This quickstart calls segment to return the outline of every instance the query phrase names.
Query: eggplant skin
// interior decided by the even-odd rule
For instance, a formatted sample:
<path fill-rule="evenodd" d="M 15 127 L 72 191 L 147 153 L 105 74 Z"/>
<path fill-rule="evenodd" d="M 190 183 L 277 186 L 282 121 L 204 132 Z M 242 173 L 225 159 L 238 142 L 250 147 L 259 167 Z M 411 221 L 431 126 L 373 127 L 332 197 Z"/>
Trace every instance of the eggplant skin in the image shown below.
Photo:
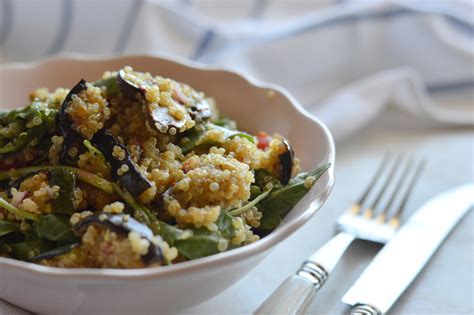
<path fill-rule="evenodd" d="M 143 103 L 147 121 L 147 126 L 151 127 L 153 131 L 164 134 L 168 133 L 171 127 L 176 128 L 174 129 L 179 130 L 185 125 L 186 121 L 185 119 L 177 119 L 170 114 L 168 108 L 159 106 L 155 107 L 145 101 Z M 130 99 L 135 100 L 141 96 L 141 100 L 146 100 L 146 87 L 139 86 L 133 82 L 126 79 L 126 74 L 122 68 L 117 75 L 117 81 L 124 96 Z"/>
<path fill-rule="evenodd" d="M 70 252 L 79 245 L 76 243 L 72 243 L 74 244 L 69 244 L 58 247 L 48 251 L 40 254 L 32 258 L 32 262 L 37 262 L 41 260 L 47 259 L 51 259 Z"/>
<path fill-rule="evenodd" d="M 118 71 L 117 76 L 117 80 L 119 87 L 122 92 L 126 97 L 131 99 L 135 99 L 137 95 L 137 93 L 141 95 L 143 97 L 145 97 L 146 90 L 131 82 L 125 78 L 125 71 L 122 69 Z"/>
<path fill-rule="evenodd" d="M 147 226 L 139 222 L 128 215 L 118 214 L 112 214 L 101 212 L 88 216 L 72 227 L 75 233 L 75 234 L 80 237 L 84 234 L 89 226 L 94 226 L 111 230 L 119 235 L 127 237 L 130 232 L 135 232 L 151 243 L 147 254 L 141 257 L 142 261 L 146 264 L 156 263 L 164 261 L 164 257 L 160 248 L 153 243 L 154 234 Z"/>
<path fill-rule="evenodd" d="M 73 123 L 66 111 L 69 104 L 72 100 L 72 96 L 81 92 L 82 91 L 87 89 L 86 82 L 84 79 L 81 79 L 70 91 L 64 100 L 62 104 L 59 116 L 59 128 L 62 135 L 64 139 L 64 144 L 60 153 L 60 161 L 66 164 L 71 164 L 75 163 L 71 159 L 68 153 L 70 149 L 74 147 L 79 150 L 83 148 L 82 143 L 82 137 L 74 130 L 72 128 Z"/>
<path fill-rule="evenodd" d="M 144 109 L 147 119 L 147 126 L 151 127 L 153 131 L 165 134 L 170 133 L 172 136 L 171 129 L 172 127 L 178 131 L 182 130 L 186 123 L 186 119 L 178 119 L 171 115 L 167 107 L 157 106 L 153 106 L 146 101 L 146 92 L 147 85 L 140 86 L 134 82 L 127 79 L 125 71 L 122 68 L 117 75 L 117 79 L 118 85 L 124 96 L 130 99 L 135 100 L 139 99 L 143 100 Z M 212 115 L 211 107 L 207 101 L 204 99 L 199 102 L 190 106 L 186 105 L 183 101 L 177 101 L 177 106 L 181 106 L 188 111 L 190 117 L 198 123 L 208 120 Z"/>
<path fill-rule="evenodd" d="M 284 185 L 287 185 L 291 177 L 293 169 L 294 161 L 294 152 L 292 148 L 286 139 L 282 139 L 282 141 L 285 146 L 287 150 L 283 153 L 279 155 L 279 158 L 282 169 L 281 173 L 279 177 L 280 182 Z"/>
<path fill-rule="evenodd" d="M 153 126 L 154 130 L 156 130 L 161 133 L 165 133 L 169 132 L 170 128 L 173 127 L 178 130 L 185 126 L 186 120 L 184 119 L 177 119 L 172 116 L 169 112 L 168 108 L 159 106 L 154 108 L 149 104 L 145 104 L 148 125 Z"/>
<path fill-rule="evenodd" d="M 114 179 L 119 181 L 136 198 L 140 196 L 145 190 L 149 189 L 152 185 L 138 170 L 136 166 L 131 159 L 126 148 L 113 136 L 108 134 L 102 129 L 95 134 L 92 141 L 104 155 L 112 168 L 112 175 Z M 72 160 L 68 153 L 71 148 L 77 148 L 79 153 L 84 151 L 83 140 L 82 136 L 72 129 L 72 121 L 66 111 L 72 98 L 72 96 L 79 93 L 87 88 L 85 80 L 81 79 L 71 90 L 66 97 L 62 105 L 60 113 L 60 130 L 64 138 L 64 144 L 60 154 L 61 162 L 65 164 L 74 164 L 74 160 Z M 113 149 L 116 145 L 121 147 L 126 153 L 125 160 L 118 160 L 112 155 Z M 117 174 L 118 169 L 124 164 L 128 166 L 128 171 L 121 175 Z"/>
<path fill-rule="evenodd" d="M 189 109 L 191 109 L 190 113 L 191 117 L 192 118 L 197 122 L 202 122 L 207 120 L 212 116 L 212 112 L 210 106 L 206 100 L 205 99 L 200 102 L 194 106 L 193 106 Z"/>
<path fill-rule="evenodd" d="M 118 181 L 137 199 L 143 192 L 152 187 L 152 183 L 140 173 L 130 156 L 126 147 L 120 143 L 118 139 L 103 129 L 97 132 L 93 137 L 92 142 L 102 153 L 111 166 L 113 179 Z M 119 146 L 125 153 L 125 158 L 122 160 L 117 159 L 112 153 L 115 146 Z M 117 172 L 123 165 L 128 166 L 128 171 L 119 176 Z"/>

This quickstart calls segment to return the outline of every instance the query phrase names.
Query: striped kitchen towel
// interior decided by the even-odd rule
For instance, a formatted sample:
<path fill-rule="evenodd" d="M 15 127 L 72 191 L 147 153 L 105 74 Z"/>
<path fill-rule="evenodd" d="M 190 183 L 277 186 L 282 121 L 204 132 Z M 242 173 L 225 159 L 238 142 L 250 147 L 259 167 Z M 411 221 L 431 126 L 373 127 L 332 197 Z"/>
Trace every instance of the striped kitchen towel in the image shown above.
<path fill-rule="evenodd" d="M 0 59 L 3 63 L 35 60 L 67 53 L 92 55 L 131 54 L 139 53 L 160 54 L 184 57 L 205 63 L 237 69 L 264 81 L 276 82 L 291 91 L 302 104 L 328 124 L 337 139 L 347 136 L 368 123 L 390 104 L 444 124 L 472 124 L 474 120 L 472 107 L 474 80 L 474 8 L 471 1 L 411 0 L 400 1 L 272 0 L 174 0 L 163 1 L 151 0 L 0 0 Z M 453 103 L 468 105 L 454 108 Z"/>

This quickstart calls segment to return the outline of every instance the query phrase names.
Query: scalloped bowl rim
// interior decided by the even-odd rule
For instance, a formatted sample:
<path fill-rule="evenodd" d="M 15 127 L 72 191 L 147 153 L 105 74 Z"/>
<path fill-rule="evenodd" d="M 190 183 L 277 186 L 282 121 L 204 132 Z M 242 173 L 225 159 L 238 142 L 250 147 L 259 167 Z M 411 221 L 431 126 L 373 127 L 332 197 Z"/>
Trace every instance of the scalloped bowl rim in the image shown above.
<path fill-rule="evenodd" d="M 60 61 L 107 61 L 125 58 L 154 58 L 169 61 L 179 65 L 209 72 L 226 72 L 238 76 L 257 88 L 270 89 L 280 93 L 287 98 L 289 102 L 297 111 L 301 115 L 319 125 L 326 137 L 330 151 L 328 159 L 331 166 L 323 176 L 328 176 L 326 188 L 319 193 L 319 204 L 312 202 L 309 208 L 296 218 L 283 224 L 266 236 L 256 242 L 225 252 L 193 260 L 166 266 L 153 267 L 136 269 L 106 269 L 84 268 L 62 268 L 45 266 L 4 257 L 0 257 L 0 266 L 5 266 L 40 275 L 73 277 L 77 280 L 127 280 L 173 276 L 177 273 L 190 272 L 204 268 L 226 264 L 235 259 L 244 259 L 270 249 L 291 235 L 313 216 L 316 211 L 325 202 L 331 191 L 334 183 L 335 148 L 332 136 L 326 126 L 317 118 L 309 114 L 287 90 L 275 84 L 260 81 L 249 75 L 226 67 L 207 65 L 175 56 L 171 56 L 164 54 L 127 54 L 114 57 L 98 55 L 63 54 L 54 57 L 46 58 L 31 62 L 11 63 L 2 65 L 3 69 L 13 70 L 20 69 L 32 70 L 36 67 Z"/>

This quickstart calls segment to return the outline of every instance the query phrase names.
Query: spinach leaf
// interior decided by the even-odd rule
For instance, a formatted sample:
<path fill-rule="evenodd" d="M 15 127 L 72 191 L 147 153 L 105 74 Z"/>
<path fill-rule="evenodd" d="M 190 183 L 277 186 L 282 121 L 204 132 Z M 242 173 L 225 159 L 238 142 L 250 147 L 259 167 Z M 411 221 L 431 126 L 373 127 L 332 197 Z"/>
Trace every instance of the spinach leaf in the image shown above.
<path fill-rule="evenodd" d="M 18 136 L 10 142 L 0 148 L 0 156 L 4 154 L 13 153 L 17 152 L 24 148 L 28 144 L 31 139 L 28 134 L 29 133 L 23 132 L 19 134 L 18 135 Z"/>
<path fill-rule="evenodd" d="M 160 222 L 160 234 L 167 243 L 177 248 L 180 254 L 188 259 L 194 259 L 222 252 L 222 244 L 227 243 L 227 249 L 231 248 L 230 241 L 234 235 L 234 229 L 232 223 L 233 217 L 227 212 L 223 211 L 220 215 L 216 222 L 218 229 L 217 231 L 209 231 L 208 229 L 204 228 L 197 229 L 193 227 L 185 230 L 175 227 L 163 222 Z"/>
<path fill-rule="evenodd" d="M 226 117 L 221 117 L 216 120 L 215 119 L 212 123 L 215 125 L 226 128 L 232 130 L 236 130 L 236 122 Z"/>
<path fill-rule="evenodd" d="M 184 155 L 199 147 L 208 147 L 220 144 L 219 142 L 205 138 L 206 131 L 211 130 L 218 130 L 224 133 L 224 139 L 230 139 L 234 137 L 240 137 L 245 138 L 251 142 L 255 144 L 255 138 L 251 135 L 247 133 L 237 130 L 233 130 L 213 124 L 208 124 L 205 126 L 205 130 L 198 132 L 191 133 L 189 137 L 188 136 L 189 140 L 181 145 L 180 146 Z"/>
<path fill-rule="evenodd" d="M 106 91 L 107 97 L 112 97 L 117 95 L 119 91 L 119 87 L 116 76 L 112 76 L 110 77 L 105 79 L 101 79 L 97 81 L 96 81 L 92 84 L 97 87 L 105 87 Z"/>
<path fill-rule="evenodd" d="M 14 231 L 4 235 L 0 237 L 0 252 L 2 252 L 2 247 L 4 247 L 8 245 L 6 244 L 22 242 L 26 240 L 21 230 L 19 231 Z M 3 248 L 4 253 L 9 251 L 7 248 Z"/>
<path fill-rule="evenodd" d="M 262 191 L 266 190 L 270 187 L 267 187 L 268 183 L 272 184 L 271 185 L 271 189 L 279 189 L 283 187 L 280 181 L 274 176 L 267 171 L 263 169 L 258 169 L 254 171 L 255 183 L 256 185 L 260 187 Z"/>
<path fill-rule="evenodd" d="M 20 226 L 19 224 L 7 221 L 1 221 L 0 219 L 0 237 L 8 234 L 15 231 L 19 231 L 20 230 Z"/>
<path fill-rule="evenodd" d="M 76 186 L 76 174 L 72 171 L 65 169 L 61 168 L 59 169 L 54 169 L 49 172 L 49 179 L 48 181 L 50 186 L 56 185 L 60 187 L 59 193 L 58 197 L 51 201 L 52 208 L 55 213 L 71 214 L 75 212 L 74 201 L 74 190 Z"/>
<path fill-rule="evenodd" d="M 255 185 L 251 185 L 250 188 L 250 196 L 249 200 L 253 200 L 254 199 L 262 193 L 262 189 L 259 186 Z"/>
<path fill-rule="evenodd" d="M 0 134 L 0 160 L 12 154 L 20 151 L 29 146 L 33 148 L 37 146 L 46 136 L 52 134 L 56 126 L 56 122 L 57 110 L 50 108 L 46 102 L 34 101 L 31 104 L 23 108 L 9 111 L 0 115 L 0 128 L 15 125 L 15 128 L 7 128 L 11 131 Z M 35 142 L 37 144 L 31 144 Z"/>
<path fill-rule="evenodd" d="M 23 241 L 28 241 L 39 240 L 40 238 L 37 233 L 35 229 L 31 228 L 29 228 L 29 229 L 21 231 L 23 236 Z"/>
<path fill-rule="evenodd" d="M 232 215 L 228 212 L 226 211 L 222 211 L 219 216 L 215 223 L 218 227 L 217 233 L 221 236 L 230 240 L 234 235 L 234 228 L 232 224 L 233 220 L 233 219 Z"/>
<path fill-rule="evenodd" d="M 75 241 L 76 237 L 73 232 L 67 216 L 63 216 L 58 214 L 48 214 L 40 217 L 40 218 L 35 225 L 35 229 L 39 237 L 52 241 Z"/>
<path fill-rule="evenodd" d="M 232 215 L 235 216 L 240 215 L 250 210 L 251 210 L 251 208 L 255 206 L 262 200 L 270 193 L 270 190 L 267 190 L 262 193 L 254 199 L 249 202 L 240 208 L 234 209 L 228 212 Z"/>
<path fill-rule="evenodd" d="M 159 221 L 159 233 L 166 242 L 171 246 L 173 246 L 176 241 L 182 239 L 184 239 L 186 234 L 193 233 L 192 231 L 188 230 L 184 230 L 176 227 L 172 225 L 166 223 L 162 221 Z"/>
<path fill-rule="evenodd" d="M 195 235 L 183 240 L 179 240 L 174 243 L 174 245 L 178 250 L 180 254 L 189 259 L 195 259 L 215 254 L 221 252 L 218 248 L 218 243 L 224 238 L 214 235 Z"/>
<path fill-rule="evenodd" d="M 310 175 L 316 180 L 330 167 L 329 163 L 309 172 L 301 173 L 292 179 L 290 181 L 287 186 L 282 188 L 273 190 L 269 195 L 257 204 L 257 207 L 263 215 L 259 229 L 264 230 L 272 230 L 278 226 L 282 220 L 282 219 L 301 198 L 308 192 L 311 187 L 306 187 L 305 181 Z"/>
<path fill-rule="evenodd" d="M 190 152 L 197 147 L 197 142 L 205 132 L 206 130 L 201 131 L 197 131 L 193 129 L 188 132 L 187 136 L 188 140 L 186 142 L 182 141 L 181 140 L 180 146 L 183 154 L 186 154 Z"/>
<path fill-rule="evenodd" d="M 35 240 L 31 241 L 27 241 L 18 243 L 8 244 L 6 245 L 12 250 L 12 256 L 17 259 L 28 261 L 32 259 L 33 257 L 54 247 L 54 243 L 44 240 Z"/>
<path fill-rule="evenodd" d="M 217 235 L 211 233 L 207 233 L 204 229 L 191 229 L 183 230 L 163 222 L 160 222 L 160 234 L 169 245 L 176 247 L 179 253 L 187 259 L 194 259 L 214 254 L 220 252 L 218 248 L 219 240 L 222 238 Z"/>
<path fill-rule="evenodd" d="M 209 124 L 208 127 L 210 129 L 216 129 L 223 132 L 225 137 L 225 139 L 230 139 L 234 137 L 240 137 L 245 138 L 251 142 L 251 143 L 255 143 L 255 138 L 251 135 L 247 133 L 241 131 L 228 129 L 229 128 L 222 127 L 217 125 Z"/>

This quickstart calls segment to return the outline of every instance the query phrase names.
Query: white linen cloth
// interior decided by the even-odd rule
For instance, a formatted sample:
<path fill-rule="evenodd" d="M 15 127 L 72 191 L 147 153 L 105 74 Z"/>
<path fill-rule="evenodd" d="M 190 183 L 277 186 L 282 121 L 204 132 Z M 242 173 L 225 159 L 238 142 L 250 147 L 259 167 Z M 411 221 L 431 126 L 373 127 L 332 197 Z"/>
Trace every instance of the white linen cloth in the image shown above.
<path fill-rule="evenodd" d="M 340 145 L 342 139 L 354 135 L 363 128 L 376 122 L 376 118 L 390 105 L 416 116 L 421 123 L 431 120 L 440 126 L 459 125 L 470 126 L 474 125 L 474 7 L 471 2 L 458 0 L 448 1 L 420 0 L 405 1 L 255 0 L 234 1 L 200 0 L 167 1 L 145 0 L 34 0 L 0 0 L 0 63 L 31 61 L 69 53 L 92 55 L 155 53 L 189 58 L 201 62 L 233 68 L 262 80 L 277 83 L 288 89 L 310 111 L 326 123 Z M 17 314 L 0 301 L 0 313 Z"/>
<path fill-rule="evenodd" d="M 274 1 L 262 0 L 226 1 L 80 0 L 1 0 L 2 18 L 0 25 L 1 62 L 34 60 L 65 53 L 108 54 L 158 53 L 181 56 L 199 61 L 237 69 L 264 81 L 278 83 L 290 90 L 302 104 L 327 123 L 337 140 L 368 124 L 388 105 L 394 105 L 419 115 L 447 124 L 474 124 L 473 108 L 444 108 L 432 101 L 427 91 L 435 98 L 440 95 L 461 98 L 465 101 L 471 99 L 474 85 L 474 7 L 468 1 L 375 1 Z"/>

